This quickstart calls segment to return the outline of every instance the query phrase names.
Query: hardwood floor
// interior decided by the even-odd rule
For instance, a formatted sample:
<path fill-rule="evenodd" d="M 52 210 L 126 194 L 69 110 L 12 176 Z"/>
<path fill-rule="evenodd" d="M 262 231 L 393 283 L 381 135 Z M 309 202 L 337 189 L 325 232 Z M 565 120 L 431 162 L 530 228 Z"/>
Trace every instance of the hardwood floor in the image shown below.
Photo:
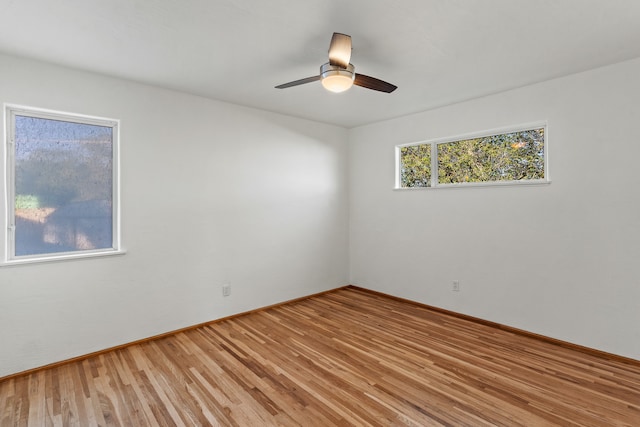
<path fill-rule="evenodd" d="M 378 426 L 491 426 L 640 426 L 640 365 L 583 353 L 480 324 L 435 312 L 426 308 L 352 288 L 348 288 L 263 311 L 257 312 L 89 358 L 0 382 L 0 426 L 195 426 L 199 425 L 246 426 L 331 426 L 335 425 Z"/>

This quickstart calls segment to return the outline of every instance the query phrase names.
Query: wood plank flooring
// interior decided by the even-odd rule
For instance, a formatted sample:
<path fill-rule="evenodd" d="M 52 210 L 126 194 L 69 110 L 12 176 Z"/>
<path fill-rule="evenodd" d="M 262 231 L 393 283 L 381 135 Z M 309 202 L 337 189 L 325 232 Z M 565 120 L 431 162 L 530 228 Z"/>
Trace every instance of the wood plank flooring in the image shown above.
<path fill-rule="evenodd" d="M 640 426 L 640 367 L 636 364 L 595 356 L 432 311 L 419 306 L 352 288 L 345 289 L 216 323 L 170 336 L 0 382 L 0 426 L 439 426 Z"/>

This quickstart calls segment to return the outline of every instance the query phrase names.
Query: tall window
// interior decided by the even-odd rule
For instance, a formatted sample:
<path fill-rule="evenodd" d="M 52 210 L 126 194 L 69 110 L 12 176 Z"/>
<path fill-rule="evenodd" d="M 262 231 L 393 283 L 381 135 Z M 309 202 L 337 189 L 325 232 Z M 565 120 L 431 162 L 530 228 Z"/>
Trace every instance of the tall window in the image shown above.
<path fill-rule="evenodd" d="M 117 170 L 118 122 L 113 120 L 17 107 L 7 107 L 7 208 L 8 227 L 5 263 L 58 259 L 107 254 L 119 252 L 118 175 Z"/>
<path fill-rule="evenodd" d="M 396 188 L 437 187 L 484 184 L 525 183 L 548 182 L 546 167 L 546 125 L 539 125 L 496 132 L 472 135 L 464 138 L 455 138 L 398 146 Z"/>

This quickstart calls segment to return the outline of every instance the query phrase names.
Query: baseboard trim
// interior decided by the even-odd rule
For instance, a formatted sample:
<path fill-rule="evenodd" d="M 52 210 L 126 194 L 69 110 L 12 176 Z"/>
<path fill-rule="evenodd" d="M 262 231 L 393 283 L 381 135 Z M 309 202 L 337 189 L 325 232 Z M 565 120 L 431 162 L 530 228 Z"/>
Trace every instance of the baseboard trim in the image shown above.
<path fill-rule="evenodd" d="M 392 299 L 401 302 L 419 306 L 428 310 L 491 327 L 512 333 L 550 343 L 561 347 L 578 351 L 587 354 L 632 365 L 636 367 L 640 368 L 640 360 L 635 359 L 572 343 L 538 334 L 502 324 L 463 314 L 411 300 L 354 285 L 350 285 L 345 287 Z"/>
<path fill-rule="evenodd" d="M 349 287 L 349 285 L 345 285 L 340 287 L 289 300 L 240 313 L 186 327 L 145 338 L 126 343 L 101 350 L 41 366 L 0 377 L 0 382 L 23 376 L 32 374 L 42 370 L 53 368 L 74 362 L 80 361 L 106 353 L 126 348 L 134 345 L 141 344 L 160 339 L 176 334 L 188 331 L 220 322 L 240 317 L 254 313 L 274 308 L 330 293 Z"/>

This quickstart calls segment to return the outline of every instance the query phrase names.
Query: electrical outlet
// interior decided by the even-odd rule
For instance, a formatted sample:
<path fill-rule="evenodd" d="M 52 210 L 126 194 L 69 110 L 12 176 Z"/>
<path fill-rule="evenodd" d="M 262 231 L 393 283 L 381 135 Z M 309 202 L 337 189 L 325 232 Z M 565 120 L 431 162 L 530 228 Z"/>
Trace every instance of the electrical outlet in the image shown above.
<path fill-rule="evenodd" d="M 230 296 L 231 291 L 230 284 L 227 283 L 222 285 L 222 293 L 224 297 Z"/>
<path fill-rule="evenodd" d="M 454 280 L 452 283 L 452 291 L 459 292 L 460 290 L 460 282 L 458 280 Z"/>

